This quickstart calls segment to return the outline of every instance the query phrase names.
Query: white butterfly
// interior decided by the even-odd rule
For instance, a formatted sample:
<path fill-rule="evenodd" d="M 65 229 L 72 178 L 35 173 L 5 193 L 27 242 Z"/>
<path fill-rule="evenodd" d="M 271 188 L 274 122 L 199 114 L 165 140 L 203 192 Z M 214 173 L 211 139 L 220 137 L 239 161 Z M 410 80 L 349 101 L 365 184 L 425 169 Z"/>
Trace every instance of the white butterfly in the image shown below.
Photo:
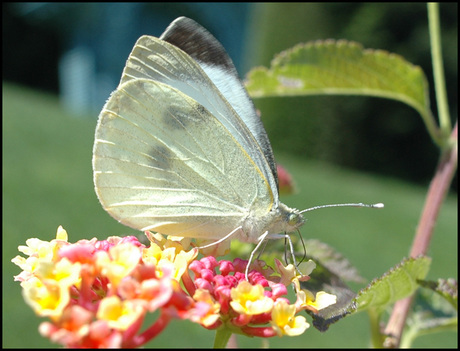
<path fill-rule="evenodd" d="M 127 61 L 119 86 L 111 95 L 100 114 L 96 130 L 93 154 L 94 183 L 97 195 L 104 209 L 121 223 L 141 231 L 150 230 L 164 234 L 229 243 L 229 236 L 244 242 L 260 243 L 265 239 L 283 236 L 294 231 L 305 222 L 300 211 L 290 208 L 279 201 L 277 172 L 271 147 L 265 131 L 252 103 L 239 79 L 234 65 L 222 46 L 208 31 L 191 19 L 180 17 L 170 24 L 161 37 L 143 36 L 137 41 Z"/>

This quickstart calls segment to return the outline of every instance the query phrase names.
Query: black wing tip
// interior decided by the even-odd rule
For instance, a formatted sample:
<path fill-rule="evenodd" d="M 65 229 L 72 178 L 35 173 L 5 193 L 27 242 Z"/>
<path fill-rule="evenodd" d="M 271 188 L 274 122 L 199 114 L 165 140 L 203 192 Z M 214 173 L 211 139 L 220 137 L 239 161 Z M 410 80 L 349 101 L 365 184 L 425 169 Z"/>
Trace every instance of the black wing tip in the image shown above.
<path fill-rule="evenodd" d="M 222 45 L 209 31 L 192 19 L 182 16 L 174 20 L 166 29 L 160 37 L 160 39 L 174 45 L 184 51 L 194 59 L 200 62 L 213 66 L 222 66 L 229 71 L 236 75 L 236 68 Z"/>

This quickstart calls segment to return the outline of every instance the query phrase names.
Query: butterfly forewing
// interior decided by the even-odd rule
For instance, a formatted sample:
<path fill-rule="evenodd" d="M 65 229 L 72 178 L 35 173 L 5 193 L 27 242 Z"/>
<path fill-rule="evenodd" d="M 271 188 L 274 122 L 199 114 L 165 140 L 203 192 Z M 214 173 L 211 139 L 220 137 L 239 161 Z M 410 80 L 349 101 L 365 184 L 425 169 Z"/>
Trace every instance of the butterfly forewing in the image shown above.
<path fill-rule="evenodd" d="M 256 111 L 252 101 L 249 97 L 239 78 L 238 73 L 231 59 L 219 41 L 207 30 L 192 19 L 185 17 L 179 17 L 171 23 L 161 36 L 160 39 L 169 42 L 184 51 L 197 62 L 239 116 L 245 123 L 259 144 L 269 164 L 276 181 L 278 181 L 276 168 L 270 143 L 262 123 Z"/>
<path fill-rule="evenodd" d="M 133 79 L 146 78 L 168 84 L 194 99 L 209 110 L 209 112 L 225 126 L 238 142 L 252 157 L 256 165 L 267 177 L 274 194 L 274 198 L 278 199 L 276 169 L 274 165 L 272 151 L 264 130 L 262 129 L 262 133 L 265 137 L 263 144 L 259 143 L 247 124 L 229 103 L 210 78 L 193 58 L 175 46 L 155 37 L 143 36 L 137 42 L 127 61 L 122 77 L 121 84 Z M 232 75 L 222 76 L 222 72 L 218 72 L 219 80 L 226 79 L 230 83 L 234 81 L 235 85 L 229 85 L 230 92 L 238 92 L 237 88 L 245 90 L 239 81 L 234 79 Z M 261 123 L 251 103 L 247 111 L 252 111 L 252 115 L 244 115 L 253 121 L 249 124 Z"/>

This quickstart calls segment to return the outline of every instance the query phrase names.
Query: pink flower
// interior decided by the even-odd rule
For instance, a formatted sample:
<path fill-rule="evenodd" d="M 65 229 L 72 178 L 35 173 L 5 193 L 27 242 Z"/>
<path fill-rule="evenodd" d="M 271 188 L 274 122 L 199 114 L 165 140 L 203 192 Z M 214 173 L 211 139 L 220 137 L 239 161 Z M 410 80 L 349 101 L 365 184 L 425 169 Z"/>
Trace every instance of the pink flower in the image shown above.
<path fill-rule="evenodd" d="M 335 302 L 335 296 L 320 292 L 315 296 L 306 290 L 300 290 L 300 281 L 309 280 L 308 275 L 315 266 L 310 260 L 303 269 L 307 273 L 300 274 L 290 265 L 285 267 L 276 259 L 276 272 L 262 261 L 256 261 L 252 264 L 247 281 L 245 274 L 247 261 L 237 258 L 232 261 L 220 260 L 210 256 L 195 260 L 198 253 L 196 248 L 186 251 L 190 241 L 177 238 L 170 240 L 149 232 L 150 246 L 146 247 L 134 237 L 110 237 L 102 241 L 94 239 L 68 243 L 66 231 L 60 227 L 54 240 L 47 242 L 31 238 L 19 249 L 29 257 L 16 256 L 12 261 L 24 270 L 15 279 L 21 282 L 25 299 L 38 315 L 51 319 L 41 324 L 40 331 L 43 336 L 66 347 L 91 348 L 137 347 L 143 345 L 163 331 L 172 318 L 187 319 L 209 329 L 227 328 L 232 332 L 238 332 L 249 336 L 272 337 L 278 335 L 299 335 L 309 327 L 304 317 L 295 315 L 305 309 L 317 310 Z M 148 327 L 140 332 L 146 314 L 159 311 L 158 318 Z M 292 305 L 287 298 L 287 287 L 292 283 L 297 291 L 297 301 Z"/>

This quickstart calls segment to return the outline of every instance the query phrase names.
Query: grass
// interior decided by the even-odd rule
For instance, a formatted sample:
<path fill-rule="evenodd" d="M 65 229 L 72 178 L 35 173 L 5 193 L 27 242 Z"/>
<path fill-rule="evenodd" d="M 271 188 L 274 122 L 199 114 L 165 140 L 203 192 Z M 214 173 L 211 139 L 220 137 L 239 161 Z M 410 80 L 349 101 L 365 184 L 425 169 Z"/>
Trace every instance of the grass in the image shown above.
<path fill-rule="evenodd" d="M 130 235 L 134 231 L 119 224 L 103 211 L 95 195 L 92 182 L 91 157 L 96 115 L 85 118 L 73 117 L 60 108 L 57 97 L 3 83 L 3 329 L 3 347 L 33 348 L 54 346 L 39 335 L 37 328 L 42 319 L 38 318 L 23 301 L 19 284 L 12 279 L 20 270 L 9 261 L 18 254 L 17 247 L 31 237 L 49 240 L 53 238 L 59 225 L 63 225 L 73 242 L 79 239 L 96 237 L 102 239 L 110 235 Z M 423 204 L 426 189 L 396 180 L 369 174 L 358 173 L 317 162 L 302 160 L 281 154 L 276 157 L 292 174 L 297 184 L 297 194 L 281 199 L 289 206 L 303 209 L 321 204 L 345 202 L 385 202 L 385 210 L 338 208 L 309 212 L 307 222 L 302 229 L 303 237 L 321 239 L 347 256 L 365 278 L 370 280 L 381 275 L 407 255 Z M 346 318 L 332 327 L 329 332 L 322 334 L 313 329 L 296 338 L 274 338 L 269 341 L 271 347 L 368 347 L 369 330 L 365 313 Z M 433 261 L 429 279 L 457 277 L 457 197 L 451 194 L 443 206 L 430 251 Z M 151 343 L 151 347 L 211 347 L 215 334 L 189 322 L 175 321 L 156 339 Z M 418 339 L 416 347 L 457 347 L 456 333 L 443 333 Z M 239 337 L 240 347 L 262 347 L 262 340 Z"/>

